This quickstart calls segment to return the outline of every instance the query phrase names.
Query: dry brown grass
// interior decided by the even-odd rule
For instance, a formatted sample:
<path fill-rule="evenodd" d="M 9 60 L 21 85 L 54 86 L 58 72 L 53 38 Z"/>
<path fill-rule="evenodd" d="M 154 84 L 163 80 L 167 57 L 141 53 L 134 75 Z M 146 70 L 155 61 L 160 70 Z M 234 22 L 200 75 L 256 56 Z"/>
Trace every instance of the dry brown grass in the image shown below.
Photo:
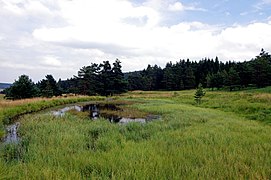
<path fill-rule="evenodd" d="M 143 118 L 147 116 L 148 114 L 148 113 L 141 111 L 137 109 L 125 106 L 123 106 L 122 105 L 121 110 L 115 111 L 117 110 L 111 110 L 105 109 L 101 110 L 101 114 L 108 115 L 106 116 L 110 115 L 123 117 L 130 118 Z"/>
<path fill-rule="evenodd" d="M 89 118 L 89 112 L 88 111 L 82 112 L 84 111 L 78 111 L 74 109 L 71 110 L 67 112 L 70 114 L 76 116 L 80 119 L 84 119 Z"/>
<path fill-rule="evenodd" d="M 72 96 L 70 97 L 61 97 L 45 98 L 41 98 L 41 97 L 25 99 L 17 100 L 7 100 L 2 98 L 2 100 L 0 97 L 0 109 L 1 109 L 17 106 L 24 104 L 25 104 L 41 101 L 50 101 L 55 99 L 68 98 L 72 98 L 70 99 L 74 98 L 83 97 L 85 96 Z"/>
<path fill-rule="evenodd" d="M 269 93 L 259 93 L 261 94 L 257 94 L 253 95 L 253 99 L 258 100 L 265 102 L 271 103 L 271 94 Z"/>
<path fill-rule="evenodd" d="M 0 101 L 4 99 L 4 94 L 0 94 Z"/>
<path fill-rule="evenodd" d="M 136 98 L 155 98 L 159 97 L 163 98 L 172 97 L 174 94 L 174 92 L 168 91 L 134 91 L 127 93 L 124 95 L 129 97 Z"/>

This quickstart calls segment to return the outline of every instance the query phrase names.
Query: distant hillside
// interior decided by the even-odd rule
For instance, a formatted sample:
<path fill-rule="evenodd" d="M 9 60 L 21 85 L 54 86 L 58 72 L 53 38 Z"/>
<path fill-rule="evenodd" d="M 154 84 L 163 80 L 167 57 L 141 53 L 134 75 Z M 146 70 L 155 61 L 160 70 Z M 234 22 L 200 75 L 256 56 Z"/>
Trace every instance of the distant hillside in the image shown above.
<path fill-rule="evenodd" d="M 13 84 L 7 83 L 0 83 L 0 88 L 1 90 L 4 89 L 8 88 Z"/>

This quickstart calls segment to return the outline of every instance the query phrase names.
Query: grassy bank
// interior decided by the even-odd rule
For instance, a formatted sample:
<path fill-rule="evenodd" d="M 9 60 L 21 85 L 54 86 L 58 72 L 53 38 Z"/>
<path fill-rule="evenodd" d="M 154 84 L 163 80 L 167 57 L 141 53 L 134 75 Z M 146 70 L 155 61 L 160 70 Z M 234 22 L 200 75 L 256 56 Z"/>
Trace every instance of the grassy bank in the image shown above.
<path fill-rule="evenodd" d="M 69 97 L 60 97 L 48 99 L 49 98 L 36 98 L 20 100 L 12 101 L 10 100 L 0 99 L 0 139 L 4 134 L 3 126 L 9 124 L 13 119 L 18 117 L 24 114 L 31 113 L 43 110 L 49 108 L 66 104 L 69 104 L 79 102 L 95 100 L 102 100 L 105 98 L 101 97 L 76 96 L 73 96 Z"/>
<path fill-rule="evenodd" d="M 232 93 L 222 92 L 208 92 L 201 106 L 195 105 L 193 101 L 193 91 L 185 91 L 183 92 L 133 92 L 120 97 L 122 101 L 140 101 L 141 103 L 128 105 L 131 107 L 149 113 L 162 115 L 162 119 L 145 124 L 137 123 L 131 123 L 126 125 L 112 124 L 105 120 L 91 121 L 86 117 L 77 115 L 71 112 L 62 117 L 56 117 L 43 113 L 25 116 L 21 119 L 20 134 L 22 139 L 20 144 L 1 146 L 0 157 L 0 177 L 4 179 L 127 179 L 271 179 L 271 126 L 260 121 L 251 121 L 242 112 L 231 111 L 232 105 L 224 111 L 222 107 L 211 107 L 212 95 L 215 103 L 215 98 L 228 96 L 224 98 L 233 100 L 238 97 L 248 96 L 246 101 L 239 101 L 240 105 L 244 105 L 248 102 L 258 102 L 257 98 L 252 98 L 263 92 L 236 92 Z M 259 103 L 268 107 L 268 103 L 265 99 Z"/>
<path fill-rule="evenodd" d="M 267 123 L 271 123 L 271 87 L 265 87 L 267 88 L 249 90 L 228 92 L 228 91 L 207 91 L 206 95 L 203 97 L 201 107 L 205 108 L 216 109 L 227 112 L 231 112 L 246 118 L 250 120 L 254 120 L 261 121 Z M 126 96 L 132 99 L 136 98 L 151 99 L 170 99 L 181 104 L 187 104 L 197 106 L 193 98 L 195 91 L 193 90 L 186 91 L 180 91 L 172 92 L 166 91 L 154 92 L 156 91 L 150 92 L 136 91 L 127 93 Z"/>

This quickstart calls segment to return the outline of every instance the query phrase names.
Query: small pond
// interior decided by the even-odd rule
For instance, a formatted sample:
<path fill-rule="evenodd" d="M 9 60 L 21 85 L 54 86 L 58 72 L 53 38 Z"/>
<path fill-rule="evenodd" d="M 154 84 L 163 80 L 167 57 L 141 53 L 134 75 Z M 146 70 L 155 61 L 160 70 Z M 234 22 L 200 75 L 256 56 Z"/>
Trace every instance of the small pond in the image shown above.
<path fill-rule="evenodd" d="M 57 116 L 63 117 L 64 116 L 66 112 L 73 110 L 80 112 L 88 112 L 89 116 L 90 119 L 95 120 L 99 118 L 103 118 L 107 119 L 112 123 L 126 124 L 131 122 L 146 123 L 150 121 L 157 120 L 161 119 L 161 116 L 157 115 L 147 115 L 143 118 L 136 118 L 126 117 L 122 115 L 123 110 L 124 109 L 120 108 L 120 105 L 110 104 L 89 104 L 85 105 L 76 105 L 68 106 L 58 110 L 52 111 L 51 112 L 52 115 Z M 20 137 L 18 135 L 18 129 L 21 123 L 17 122 L 13 124 L 6 127 L 6 136 L 2 139 L 4 143 L 17 143 L 20 141 Z"/>
<path fill-rule="evenodd" d="M 60 116 L 62 117 L 67 111 L 74 110 L 81 112 L 89 112 L 89 115 L 90 119 L 95 120 L 99 118 L 103 118 L 107 119 L 112 123 L 116 123 L 123 124 L 131 122 L 134 122 L 145 123 L 149 121 L 161 119 L 161 116 L 157 115 L 147 115 L 146 117 L 142 118 L 135 118 L 125 117 L 120 114 L 124 110 L 118 106 L 120 105 L 110 104 L 86 104 L 88 105 L 80 106 L 76 105 L 74 106 L 70 106 L 60 109 L 56 111 L 52 111 L 52 114 L 56 116 Z"/>

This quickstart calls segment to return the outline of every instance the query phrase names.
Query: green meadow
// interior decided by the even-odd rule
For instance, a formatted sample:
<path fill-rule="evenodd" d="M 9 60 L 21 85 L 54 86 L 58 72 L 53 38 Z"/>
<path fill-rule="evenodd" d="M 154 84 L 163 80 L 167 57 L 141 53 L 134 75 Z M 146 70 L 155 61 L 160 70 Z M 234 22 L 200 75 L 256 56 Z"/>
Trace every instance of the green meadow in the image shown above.
<path fill-rule="evenodd" d="M 55 117 L 44 111 L 32 114 L 26 114 L 31 112 L 31 105 L 27 105 L 28 109 L 18 120 L 20 124 L 19 132 L 21 140 L 16 144 L 0 144 L 0 179 L 271 179 L 271 87 L 262 89 L 230 92 L 220 91 L 207 91 L 200 105 L 196 104 L 193 97 L 196 90 L 169 92 L 171 91 L 135 91 L 111 98 L 112 101 L 125 102 L 128 110 L 142 114 L 148 114 L 161 115 L 161 119 L 145 123 L 130 123 L 122 125 L 111 123 L 107 119 L 91 120 L 85 115 L 71 111 L 62 117 Z M 8 117 L 4 115 L 16 116 L 16 109 L 25 107 L 27 103 L 20 103 L 1 108 L 2 120 Z M 86 101 L 102 101 L 101 97 L 89 97 Z M 43 104 L 43 99 L 31 103 L 39 107 Z M 67 102 L 51 104 L 49 100 L 50 107 L 66 104 Z M 73 103 L 79 101 L 68 102 Z"/>

